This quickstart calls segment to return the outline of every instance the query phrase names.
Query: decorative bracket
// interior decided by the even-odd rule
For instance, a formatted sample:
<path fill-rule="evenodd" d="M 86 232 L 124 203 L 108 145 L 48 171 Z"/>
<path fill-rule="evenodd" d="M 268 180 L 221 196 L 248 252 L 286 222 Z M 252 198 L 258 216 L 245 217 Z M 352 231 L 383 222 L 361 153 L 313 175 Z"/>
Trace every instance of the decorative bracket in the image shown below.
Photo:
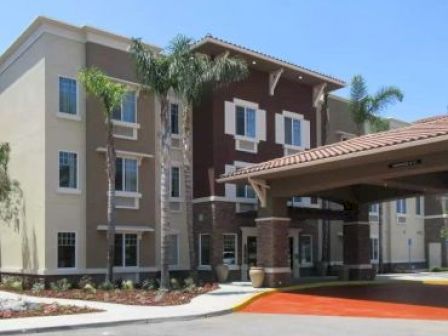
<path fill-rule="evenodd" d="M 328 84 L 324 83 L 319 85 L 318 85 L 313 88 L 313 107 L 316 108 L 320 107 L 322 104 L 324 100 L 324 95 L 327 85 Z"/>
<path fill-rule="evenodd" d="M 249 176 L 248 180 L 251 186 L 254 190 L 260 202 L 261 207 L 266 207 L 267 189 L 271 189 L 270 188 L 269 184 L 268 186 L 265 180 L 250 178 Z"/>
<path fill-rule="evenodd" d="M 275 89 L 282 74 L 284 70 L 285 69 L 281 68 L 277 70 L 271 72 L 269 76 L 269 93 L 272 97 L 274 95 Z"/>

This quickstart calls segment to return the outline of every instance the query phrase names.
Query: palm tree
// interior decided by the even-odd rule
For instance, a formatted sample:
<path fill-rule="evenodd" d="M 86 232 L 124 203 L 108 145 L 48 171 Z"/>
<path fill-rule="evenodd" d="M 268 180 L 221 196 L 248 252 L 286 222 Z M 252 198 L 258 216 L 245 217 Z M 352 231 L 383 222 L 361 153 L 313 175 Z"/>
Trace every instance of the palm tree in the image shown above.
<path fill-rule="evenodd" d="M 10 148 L 8 143 L 2 143 L 4 144 L 0 144 L 0 202 L 5 200 L 8 196 L 9 192 L 11 189 L 11 182 L 9 178 L 8 172 L 8 168 Z"/>
<path fill-rule="evenodd" d="M 168 178 L 170 174 L 170 144 L 171 132 L 169 120 L 169 105 L 168 94 L 170 89 L 174 87 L 176 83 L 170 73 L 170 66 L 171 58 L 163 54 L 156 54 L 148 48 L 138 39 L 134 39 L 132 44 L 131 51 L 135 62 L 137 75 L 140 81 L 146 88 L 150 88 L 157 96 L 161 104 L 160 116 L 161 126 L 158 135 L 160 143 L 161 153 L 160 200 L 161 212 L 160 227 L 161 249 L 160 261 L 161 267 L 161 275 L 160 288 L 164 290 L 169 288 L 168 245 L 168 237 L 170 224 L 169 219 L 169 183 Z"/>
<path fill-rule="evenodd" d="M 379 116 L 378 114 L 387 107 L 387 106 L 403 100 L 403 94 L 399 88 L 391 86 L 382 88 L 373 96 L 367 94 L 367 89 L 363 76 L 357 75 L 353 77 L 351 85 L 351 97 L 349 106 L 352 117 L 357 126 L 357 135 L 362 135 L 364 132 L 364 127 L 367 122 L 371 132 L 379 132 L 389 129 L 389 124 L 387 120 Z M 383 236 L 382 232 L 383 222 L 383 207 L 382 203 L 379 203 L 378 208 L 378 223 L 379 237 L 378 241 L 379 255 L 379 272 L 382 272 L 383 266 L 383 258 L 382 254 Z"/>
<path fill-rule="evenodd" d="M 399 88 L 392 86 L 382 88 L 373 96 L 368 94 L 364 78 L 360 74 L 353 77 L 351 84 L 351 95 L 349 107 L 353 119 L 357 126 L 357 135 L 360 135 L 364 133 L 364 126 L 367 121 L 372 125 L 381 127 L 384 126 L 384 121 L 377 115 L 389 105 L 396 103 L 397 101 L 401 102 L 403 99 L 403 94 Z"/>
<path fill-rule="evenodd" d="M 113 277 L 115 230 L 114 214 L 115 182 L 116 158 L 116 154 L 113 133 L 112 115 L 114 110 L 121 104 L 121 100 L 125 92 L 125 87 L 120 84 L 112 82 L 106 75 L 96 68 L 87 68 L 80 71 L 79 76 L 80 80 L 89 94 L 100 100 L 103 106 L 103 112 L 106 119 L 106 169 L 108 185 L 107 208 L 107 225 L 108 229 L 107 234 L 108 251 L 107 256 L 107 266 L 106 281 L 113 282 Z"/>
<path fill-rule="evenodd" d="M 192 49 L 193 44 L 193 40 L 182 35 L 179 35 L 172 40 L 169 47 L 170 55 L 172 59 L 171 66 L 171 73 L 176 79 L 176 86 L 175 91 L 182 100 L 182 136 L 183 170 L 186 212 L 186 222 L 188 234 L 190 267 L 194 278 L 196 277 L 197 260 L 195 250 L 195 242 L 193 224 L 193 201 L 192 174 L 192 119 L 193 107 L 200 99 L 205 90 L 227 83 L 241 80 L 247 77 L 248 73 L 248 69 L 244 60 L 233 57 L 230 57 L 228 53 L 212 59 L 203 54 L 197 53 Z"/>

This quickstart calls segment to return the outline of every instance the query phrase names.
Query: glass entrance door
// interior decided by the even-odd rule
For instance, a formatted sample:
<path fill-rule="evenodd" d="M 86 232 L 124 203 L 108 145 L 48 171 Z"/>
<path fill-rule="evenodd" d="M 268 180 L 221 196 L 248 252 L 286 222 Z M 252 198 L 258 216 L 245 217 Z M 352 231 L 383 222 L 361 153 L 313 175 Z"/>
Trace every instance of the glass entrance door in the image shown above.
<path fill-rule="evenodd" d="M 257 264 L 257 237 L 255 236 L 248 236 L 247 239 L 247 261 L 248 269 L 250 269 L 250 267 L 258 265 Z"/>

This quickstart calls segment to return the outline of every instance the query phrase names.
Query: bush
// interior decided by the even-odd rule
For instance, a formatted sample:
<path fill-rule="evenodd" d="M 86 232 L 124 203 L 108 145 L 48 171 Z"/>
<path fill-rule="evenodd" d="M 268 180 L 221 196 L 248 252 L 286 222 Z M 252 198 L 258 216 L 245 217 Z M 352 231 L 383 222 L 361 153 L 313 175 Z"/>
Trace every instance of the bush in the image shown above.
<path fill-rule="evenodd" d="M 448 267 L 435 267 L 431 269 L 431 272 L 444 272 L 448 271 Z"/>
<path fill-rule="evenodd" d="M 50 284 L 50 288 L 55 291 L 66 291 L 70 290 L 72 286 L 68 279 L 67 278 L 63 278 L 59 280 L 58 280 L 55 282 L 51 282 Z"/>
<path fill-rule="evenodd" d="M 115 288 L 114 284 L 108 281 L 106 281 L 102 283 L 98 286 L 99 289 L 107 291 L 113 290 Z"/>
<path fill-rule="evenodd" d="M 141 288 L 144 290 L 157 290 L 160 286 L 159 280 L 155 278 L 151 278 L 149 279 L 145 279 L 141 284 Z"/>
<path fill-rule="evenodd" d="M 170 281 L 170 285 L 171 289 L 176 290 L 177 290 L 181 289 L 181 285 L 178 279 L 176 278 L 171 278 Z"/>
<path fill-rule="evenodd" d="M 125 290 L 133 290 L 134 288 L 134 284 L 132 280 L 124 280 L 126 281 L 122 281 L 121 286 L 122 289 Z"/>
<path fill-rule="evenodd" d="M 94 294 L 96 293 L 96 288 L 95 288 L 93 283 L 86 283 L 82 289 L 83 291 L 87 293 Z"/>
<path fill-rule="evenodd" d="M 194 292 L 197 288 L 196 284 L 193 278 L 191 277 L 186 277 L 188 278 L 184 279 L 184 290 L 188 292 Z"/>
<path fill-rule="evenodd" d="M 2 280 L 2 285 L 4 288 L 16 291 L 23 291 L 24 287 L 23 285 L 23 281 L 20 277 L 14 276 L 4 276 Z"/>
<path fill-rule="evenodd" d="M 35 282 L 32 286 L 31 290 L 33 294 L 38 294 L 45 290 L 45 284 L 42 282 Z"/>
<path fill-rule="evenodd" d="M 83 289 L 84 289 L 87 284 L 94 286 L 94 283 L 92 279 L 89 275 L 83 275 L 79 281 L 78 284 L 78 288 Z"/>

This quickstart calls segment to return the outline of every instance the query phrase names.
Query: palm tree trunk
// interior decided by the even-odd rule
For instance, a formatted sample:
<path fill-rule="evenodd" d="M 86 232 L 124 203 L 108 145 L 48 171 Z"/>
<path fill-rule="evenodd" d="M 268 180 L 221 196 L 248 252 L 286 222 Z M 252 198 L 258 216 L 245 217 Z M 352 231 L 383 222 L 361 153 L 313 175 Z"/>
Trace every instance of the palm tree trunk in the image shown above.
<path fill-rule="evenodd" d="M 197 261 L 195 250 L 195 244 L 193 222 L 193 204 L 192 161 L 192 105 L 185 101 L 183 105 L 182 122 L 182 134 L 183 156 L 183 162 L 184 194 L 186 214 L 186 225 L 188 233 L 189 250 L 190 268 L 193 277 L 196 281 Z"/>
<path fill-rule="evenodd" d="M 107 177 L 108 181 L 107 214 L 107 228 L 108 226 L 107 237 L 108 250 L 107 257 L 107 266 L 106 281 L 107 281 L 112 283 L 113 279 L 114 254 L 115 250 L 115 222 L 114 218 L 115 188 L 115 169 L 116 155 L 113 135 L 112 132 L 112 128 L 111 113 L 109 113 L 107 119 L 107 140 L 106 163 Z"/>
<path fill-rule="evenodd" d="M 169 276 L 168 253 L 169 246 L 168 245 L 168 237 L 170 224 L 169 221 L 169 203 L 170 199 L 169 190 L 170 162 L 170 136 L 168 100 L 166 97 L 160 97 L 161 109 L 161 113 L 160 117 L 161 121 L 161 126 L 159 135 L 161 148 L 161 175 L 160 198 L 161 212 L 160 227 L 161 249 L 160 257 L 161 275 L 160 288 L 165 290 L 169 288 Z"/>

